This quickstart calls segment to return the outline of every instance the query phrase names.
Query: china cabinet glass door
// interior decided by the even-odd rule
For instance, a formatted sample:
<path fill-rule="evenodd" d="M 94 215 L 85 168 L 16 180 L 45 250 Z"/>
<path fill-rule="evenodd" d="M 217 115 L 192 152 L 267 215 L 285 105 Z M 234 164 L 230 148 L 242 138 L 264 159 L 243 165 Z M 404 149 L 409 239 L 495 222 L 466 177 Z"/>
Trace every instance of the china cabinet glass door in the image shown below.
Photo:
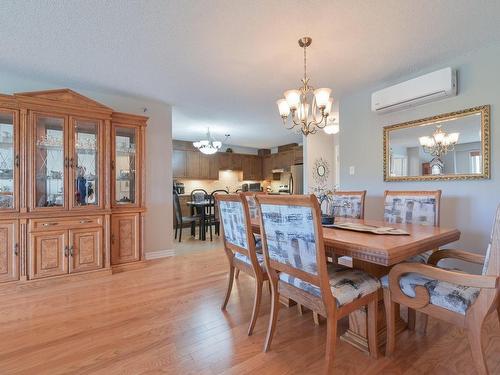
<path fill-rule="evenodd" d="M 137 156 L 138 132 L 136 128 L 130 127 L 124 127 L 116 126 L 114 133 L 114 147 L 115 153 L 114 168 L 115 172 L 114 191 L 114 201 L 115 205 L 135 205 L 138 198 L 137 193 L 138 182 L 136 173 L 137 165 Z"/>
<path fill-rule="evenodd" d="M 72 138 L 72 151 L 73 155 L 69 161 L 72 172 L 73 196 L 72 207 L 95 206 L 99 205 L 100 194 L 99 187 L 100 170 L 99 166 L 100 154 L 100 144 L 99 140 L 100 128 L 100 122 L 95 120 L 86 120 L 76 119 L 72 121 Z"/>
<path fill-rule="evenodd" d="M 35 189 L 35 199 L 34 204 L 36 208 L 53 207 L 65 207 L 65 168 L 68 162 L 65 156 L 65 118 L 46 115 L 35 115 L 35 154 L 34 167 Z"/>
<path fill-rule="evenodd" d="M 16 135 L 15 117 L 14 112 L 8 111 L 0 111 L 0 211 L 5 210 L 12 210 L 16 209 L 16 202 L 17 168 L 19 165 L 19 158 L 16 152 L 16 141 L 17 133 Z"/>

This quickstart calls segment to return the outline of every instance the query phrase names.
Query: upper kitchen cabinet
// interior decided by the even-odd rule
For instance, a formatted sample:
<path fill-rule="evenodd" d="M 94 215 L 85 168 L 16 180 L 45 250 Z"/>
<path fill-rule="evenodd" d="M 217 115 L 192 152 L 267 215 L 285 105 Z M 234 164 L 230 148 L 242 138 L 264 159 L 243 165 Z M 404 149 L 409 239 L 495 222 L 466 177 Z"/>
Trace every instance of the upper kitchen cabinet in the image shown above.
<path fill-rule="evenodd" d="M 172 154 L 173 176 L 175 178 L 185 178 L 187 175 L 187 152 L 184 150 L 178 150 L 174 149 Z"/>
<path fill-rule="evenodd" d="M 112 206 L 116 208 L 121 207 L 139 207 L 143 205 L 144 199 L 144 162 L 144 128 L 146 124 L 146 117 L 113 113 L 111 138 L 112 138 L 112 192 Z"/>
<path fill-rule="evenodd" d="M 241 155 L 242 166 L 243 176 L 243 180 L 262 180 L 262 166 L 263 162 L 261 156 L 247 155 Z"/>
<path fill-rule="evenodd" d="M 17 211 L 19 208 L 19 168 L 20 164 L 19 145 L 19 131 L 18 110 L 0 109 L 0 212 Z"/>

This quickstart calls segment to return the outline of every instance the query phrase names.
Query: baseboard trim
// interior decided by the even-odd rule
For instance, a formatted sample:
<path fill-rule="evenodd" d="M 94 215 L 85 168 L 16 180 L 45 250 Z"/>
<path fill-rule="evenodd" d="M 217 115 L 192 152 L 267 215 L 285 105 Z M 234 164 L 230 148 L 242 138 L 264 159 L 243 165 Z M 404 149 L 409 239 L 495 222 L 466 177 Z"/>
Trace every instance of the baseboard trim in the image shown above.
<path fill-rule="evenodd" d="M 175 256 L 176 254 L 175 249 L 170 249 L 166 250 L 161 250 L 150 252 L 146 252 L 145 255 L 145 259 L 148 260 L 158 259 L 168 257 Z"/>

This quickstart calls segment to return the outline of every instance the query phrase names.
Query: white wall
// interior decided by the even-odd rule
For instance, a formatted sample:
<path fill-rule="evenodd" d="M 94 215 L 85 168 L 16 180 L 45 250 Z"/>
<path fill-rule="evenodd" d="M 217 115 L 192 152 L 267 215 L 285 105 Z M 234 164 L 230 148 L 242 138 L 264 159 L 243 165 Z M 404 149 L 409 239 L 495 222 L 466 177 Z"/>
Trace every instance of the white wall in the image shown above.
<path fill-rule="evenodd" d="M 146 215 L 145 242 L 145 251 L 148 252 L 172 249 L 172 229 L 173 225 L 171 188 L 172 180 L 171 160 L 172 144 L 171 140 L 172 128 L 172 110 L 170 105 L 160 102 L 148 99 L 119 94 L 104 90 L 95 90 L 46 79 L 42 80 L 17 75 L 6 72 L 0 72 L 0 92 L 4 94 L 10 94 L 17 92 L 33 91 L 62 88 L 70 88 L 79 93 L 104 104 L 118 111 L 149 116 L 147 131 L 146 154 L 147 163 L 146 168 L 146 202 L 148 210 Z M 143 112 L 143 108 L 147 108 L 147 113 Z"/>
<path fill-rule="evenodd" d="M 304 193 L 307 194 L 314 193 L 316 188 L 319 186 L 314 180 L 313 175 L 315 174 L 314 165 L 316 161 L 321 158 L 327 162 L 329 170 L 328 178 L 323 187 L 332 191 L 337 183 L 336 176 L 335 148 L 338 141 L 338 135 L 329 135 L 320 130 L 317 133 L 304 137 L 303 148 L 304 146 Z"/>
<path fill-rule="evenodd" d="M 383 192 L 387 189 L 415 190 L 438 189 L 443 190 L 441 217 L 441 226 L 458 228 L 462 233 L 461 241 L 453 246 L 484 253 L 486 248 L 496 207 L 500 202 L 500 186 L 499 182 L 500 164 L 500 134 L 497 129 L 500 125 L 500 112 L 497 111 L 500 98 L 500 75 L 498 71 L 500 60 L 500 45 L 477 50 L 448 62 L 430 67 L 424 71 L 389 82 L 382 83 L 341 98 L 340 107 L 342 122 L 340 133 L 341 189 L 367 189 L 366 218 L 379 219 L 383 217 Z M 387 184 L 383 180 L 383 150 L 382 142 L 384 126 L 477 106 L 491 103 L 491 180 L 480 181 L 392 182 Z M 382 88 L 446 66 L 451 66 L 458 69 L 459 96 L 406 110 L 382 115 L 372 113 L 370 109 L 370 95 L 374 91 Z M 349 166 L 355 166 L 356 172 L 354 176 L 349 175 Z"/>

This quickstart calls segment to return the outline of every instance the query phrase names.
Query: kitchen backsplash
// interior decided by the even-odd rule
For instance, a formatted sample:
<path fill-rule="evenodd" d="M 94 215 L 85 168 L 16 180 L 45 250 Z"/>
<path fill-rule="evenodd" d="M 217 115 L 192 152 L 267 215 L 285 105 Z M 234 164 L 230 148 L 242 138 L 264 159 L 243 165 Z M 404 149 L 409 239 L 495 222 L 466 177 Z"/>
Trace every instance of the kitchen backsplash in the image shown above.
<path fill-rule="evenodd" d="M 222 189 L 229 189 L 230 192 L 233 192 L 241 188 L 242 184 L 247 183 L 256 182 L 260 182 L 265 190 L 266 185 L 267 186 L 265 181 L 246 181 L 242 180 L 242 171 L 219 171 L 219 180 L 197 180 L 177 179 L 178 182 L 184 183 L 185 191 L 186 194 L 189 194 L 192 190 L 200 188 L 204 189 L 209 193 L 215 190 Z"/>

